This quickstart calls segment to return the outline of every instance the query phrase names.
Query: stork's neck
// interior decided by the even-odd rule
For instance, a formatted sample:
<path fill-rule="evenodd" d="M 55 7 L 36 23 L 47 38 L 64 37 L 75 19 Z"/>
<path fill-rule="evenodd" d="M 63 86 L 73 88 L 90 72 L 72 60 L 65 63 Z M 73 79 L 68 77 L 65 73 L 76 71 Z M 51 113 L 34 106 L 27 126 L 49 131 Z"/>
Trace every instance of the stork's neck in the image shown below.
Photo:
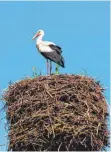
<path fill-rule="evenodd" d="M 39 44 L 41 41 L 42 43 L 43 35 L 41 35 L 37 38 L 36 43 L 37 44 Z"/>

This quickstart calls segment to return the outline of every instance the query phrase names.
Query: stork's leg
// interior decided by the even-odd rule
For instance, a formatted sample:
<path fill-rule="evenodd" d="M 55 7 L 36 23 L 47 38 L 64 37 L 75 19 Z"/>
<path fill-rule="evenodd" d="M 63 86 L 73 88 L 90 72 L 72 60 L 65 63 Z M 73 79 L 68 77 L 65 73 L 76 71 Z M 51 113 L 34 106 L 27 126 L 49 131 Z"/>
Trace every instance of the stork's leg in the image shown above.
<path fill-rule="evenodd" d="M 52 63 L 50 59 L 50 74 L 51 76 L 52 68 Z"/>
<path fill-rule="evenodd" d="M 47 60 L 47 66 L 46 64 L 47 68 L 47 76 L 49 73 L 49 67 L 48 58 Z"/>

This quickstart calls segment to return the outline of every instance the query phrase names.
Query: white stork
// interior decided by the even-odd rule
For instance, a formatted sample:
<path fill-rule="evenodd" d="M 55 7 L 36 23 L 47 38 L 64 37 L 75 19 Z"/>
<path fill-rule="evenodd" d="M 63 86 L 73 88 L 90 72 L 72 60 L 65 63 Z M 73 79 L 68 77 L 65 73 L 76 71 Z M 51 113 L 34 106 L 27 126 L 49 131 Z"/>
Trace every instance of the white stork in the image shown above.
<path fill-rule="evenodd" d="M 61 47 L 60 47 L 53 43 L 48 41 L 43 41 L 42 39 L 44 35 L 44 31 L 43 30 L 39 30 L 34 36 L 32 39 L 33 41 L 36 37 L 37 38 L 36 42 L 36 46 L 38 50 L 47 60 L 47 74 L 49 74 L 49 66 L 50 66 L 50 75 L 51 73 L 52 68 L 51 61 L 52 61 L 56 63 L 62 67 L 64 68 L 65 67 L 64 63 L 64 59 L 61 54 L 62 52 Z M 49 58 L 50 62 L 50 65 L 49 65 L 48 60 Z"/>

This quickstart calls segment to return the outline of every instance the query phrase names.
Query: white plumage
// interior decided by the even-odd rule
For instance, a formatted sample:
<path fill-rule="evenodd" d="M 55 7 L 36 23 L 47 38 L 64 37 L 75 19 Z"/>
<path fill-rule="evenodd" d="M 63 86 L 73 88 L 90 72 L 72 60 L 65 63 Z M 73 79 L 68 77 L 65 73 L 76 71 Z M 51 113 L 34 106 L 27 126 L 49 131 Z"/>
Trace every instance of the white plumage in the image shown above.
<path fill-rule="evenodd" d="M 55 50 L 53 50 L 48 46 L 52 44 L 55 45 L 55 44 L 47 41 L 43 41 L 38 44 L 37 45 L 38 50 L 41 52 L 53 52 Z"/>
<path fill-rule="evenodd" d="M 44 35 L 44 31 L 43 30 L 39 30 L 34 36 L 32 39 L 33 39 L 37 38 L 36 42 L 36 46 L 38 50 L 47 60 L 47 74 L 48 72 L 49 65 L 48 60 L 49 58 L 50 62 L 50 75 L 51 73 L 51 68 L 52 70 L 51 61 L 52 61 L 58 64 L 62 67 L 64 68 L 65 67 L 64 64 L 64 60 L 61 54 L 62 52 L 61 47 L 57 46 L 55 43 L 47 41 L 44 41 L 42 40 Z"/>

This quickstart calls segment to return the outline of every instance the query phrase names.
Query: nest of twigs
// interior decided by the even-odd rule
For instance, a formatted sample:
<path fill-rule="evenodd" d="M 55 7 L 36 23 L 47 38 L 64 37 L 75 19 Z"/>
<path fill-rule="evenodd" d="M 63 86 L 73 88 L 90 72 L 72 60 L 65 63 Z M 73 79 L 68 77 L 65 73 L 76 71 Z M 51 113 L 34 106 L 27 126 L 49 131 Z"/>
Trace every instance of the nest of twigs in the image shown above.
<path fill-rule="evenodd" d="M 50 76 L 40 76 L 36 78 L 23 80 L 17 83 L 10 85 L 7 91 L 4 95 L 4 98 L 6 102 L 7 114 L 7 118 L 9 126 L 9 143 L 8 150 L 19 151 L 37 151 L 41 150 L 54 151 L 88 151 L 99 151 L 104 147 L 108 145 L 108 133 L 106 121 L 107 115 L 107 104 L 102 92 L 104 91 L 100 84 L 93 79 L 85 76 L 73 75 L 52 75 Z"/>

